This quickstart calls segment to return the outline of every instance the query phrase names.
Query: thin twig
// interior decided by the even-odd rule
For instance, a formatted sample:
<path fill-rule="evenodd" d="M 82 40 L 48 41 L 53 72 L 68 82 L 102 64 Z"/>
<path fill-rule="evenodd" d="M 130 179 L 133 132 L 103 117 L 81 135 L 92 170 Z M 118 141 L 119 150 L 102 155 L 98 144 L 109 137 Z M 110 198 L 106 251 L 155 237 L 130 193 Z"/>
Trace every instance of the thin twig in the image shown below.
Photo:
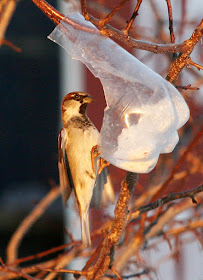
<path fill-rule="evenodd" d="M 19 226 L 11 238 L 8 245 L 7 250 L 7 264 L 14 263 L 17 258 L 18 253 L 17 252 L 18 248 L 23 237 L 26 233 L 36 221 L 36 220 L 40 218 L 43 213 L 52 202 L 58 197 L 60 193 L 60 189 L 57 187 L 53 188 L 52 188 L 50 192 L 46 195 L 32 211 L 23 221 Z"/>
<path fill-rule="evenodd" d="M 114 267 L 111 267 L 112 273 L 113 271 L 116 276 L 117 276 L 118 280 L 122 280 L 122 277 L 121 276 Z"/>
<path fill-rule="evenodd" d="M 66 17 L 52 6 L 44 0 L 32 0 L 34 4 L 40 8 L 47 17 L 48 17 L 57 25 L 61 22 L 59 21 L 65 20 L 67 24 L 71 25 L 72 26 L 76 29 L 82 30 L 86 32 L 99 34 L 98 33 L 100 32 L 96 29 L 91 27 L 83 26 L 82 26 L 75 21 L 71 20 L 70 18 Z"/>
<path fill-rule="evenodd" d="M 176 193 L 172 193 L 169 195 L 157 200 L 152 203 L 142 206 L 133 212 L 129 214 L 129 218 L 128 219 L 129 221 L 134 219 L 138 217 L 142 214 L 157 208 L 169 202 L 179 199 L 188 197 L 192 199 L 193 203 L 197 203 L 194 197 L 195 197 L 196 194 L 200 192 L 203 192 L 203 185 L 201 185 L 197 187 L 187 191 L 183 192 Z"/>
<path fill-rule="evenodd" d="M 126 275 L 121 275 L 122 279 L 123 279 L 137 278 L 135 277 L 140 278 L 140 276 L 147 274 L 150 272 L 150 269 L 145 269 L 142 271 L 134 274 Z M 111 278 L 113 279 L 117 277 L 117 275 L 112 275 L 106 274 L 105 276 L 109 277 L 107 278 Z"/>
<path fill-rule="evenodd" d="M 18 52 L 21 52 L 21 49 L 17 47 L 12 43 L 5 39 L 5 34 L 10 21 L 15 11 L 16 7 L 16 2 L 18 1 L 13 0 L 9 0 L 4 3 L 2 3 L 3 6 L 0 12 L 0 46 L 4 44 L 10 47 L 14 50 Z"/>
<path fill-rule="evenodd" d="M 107 23 L 108 22 L 109 22 L 114 15 L 120 10 L 127 1 L 130 1 L 128 0 L 123 0 L 118 4 L 120 5 L 115 6 L 113 10 L 103 19 L 102 18 L 99 22 L 100 27 L 103 28 Z"/>
<path fill-rule="evenodd" d="M 185 41 L 185 46 L 186 48 L 184 52 L 180 54 L 178 58 L 172 62 L 169 69 L 168 74 L 166 78 L 169 82 L 174 83 L 176 82 L 180 73 L 183 68 L 191 63 L 191 60 L 190 55 L 192 52 L 196 44 L 199 42 L 203 35 L 203 18 L 199 25 L 194 31 L 192 35 L 189 39 Z"/>
<path fill-rule="evenodd" d="M 9 0 L 3 5 L 5 6 L 4 9 L 2 9 L 0 16 L 0 46 L 2 43 L 3 38 L 4 40 L 6 30 L 10 21 L 11 18 L 16 8 L 16 1 L 14 0 Z"/>
<path fill-rule="evenodd" d="M 45 268 L 38 266 L 33 266 L 33 271 L 37 270 L 38 271 L 40 270 L 45 271 L 59 273 L 68 273 L 80 275 L 85 275 L 87 272 L 75 270 L 71 270 L 62 268 L 55 269 L 57 268 Z"/>
<path fill-rule="evenodd" d="M 37 278 L 35 278 L 25 273 L 18 269 L 19 270 L 16 270 L 5 265 L 2 259 L 0 257 L 0 263 L 1 263 L 0 267 L 0 271 L 5 272 L 9 272 L 15 275 L 15 276 L 22 277 L 28 280 L 37 280 Z"/>
<path fill-rule="evenodd" d="M 192 61 L 191 60 L 189 64 L 195 66 L 199 71 L 202 70 L 203 70 L 203 66 L 200 65 Z"/>
<path fill-rule="evenodd" d="M 200 138 L 203 134 L 203 127 L 201 127 L 200 130 L 194 138 L 183 154 L 179 159 L 174 168 L 172 169 L 170 174 L 167 180 L 163 183 L 161 187 L 153 197 L 152 196 L 151 202 L 155 201 L 160 195 L 167 187 L 174 177 L 175 173 L 176 173 L 182 164 L 185 160 L 186 157 L 199 140 Z"/>
<path fill-rule="evenodd" d="M 145 241 L 146 241 L 153 237 L 157 236 L 163 229 L 166 224 L 172 220 L 175 216 L 189 208 L 196 206 L 191 200 L 183 200 L 183 201 L 177 204 L 172 205 L 168 210 L 161 215 L 156 224 L 152 227 L 150 229 L 145 235 Z M 140 243 L 136 235 L 129 243 L 126 247 L 122 254 L 117 257 L 114 263 L 114 267 L 119 271 L 121 271 L 131 257 L 135 255 L 135 252 L 141 248 L 142 245 L 143 247 L 143 243 L 144 242 Z M 197 193 L 198 199 L 198 200 L 202 201 L 203 197 L 203 193 L 199 193 L 198 195 Z"/>
<path fill-rule="evenodd" d="M 0 45 L 2 44 L 3 46 L 3 44 L 8 46 L 15 51 L 19 53 L 23 51 L 18 47 L 16 46 L 11 42 L 5 39 L 2 39 Z"/>
<path fill-rule="evenodd" d="M 108 269 L 111 265 L 113 261 L 114 255 L 115 250 L 126 226 L 127 222 L 126 217 L 128 213 L 128 208 L 133 192 L 135 186 L 139 176 L 135 173 L 127 172 L 126 179 L 122 183 L 120 194 L 118 200 L 115 210 L 115 217 L 114 222 L 110 231 L 106 236 L 101 249 L 100 254 L 97 261 L 95 265 L 88 270 L 87 277 L 88 280 L 92 279 L 97 280 L 102 278 Z"/>
<path fill-rule="evenodd" d="M 186 90 L 199 90 L 199 88 L 197 87 L 192 87 L 191 84 L 189 84 L 186 86 L 176 85 L 176 88 Z"/>
<path fill-rule="evenodd" d="M 182 227 L 172 228 L 170 229 L 166 232 L 164 233 L 167 235 L 178 235 L 182 233 L 186 233 L 185 232 L 193 230 L 197 228 L 203 227 L 203 220 L 196 220 L 191 222 L 187 225 L 181 226 Z"/>
<path fill-rule="evenodd" d="M 166 0 L 168 11 L 169 23 L 169 27 L 170 35 L 171 43 L 175 43 L 175 37 L 173 27 L 173 22 L 172 9 L 171 2 L 170 0 Z"/>
<path fill-rule="evenodd" d="M 88 20 L 89 20 L 89 16 L 87 10 L 87 5 L 86 0 L 81 0 L 81 5 L 82 13 L 85 19 Z"/>
<path fill-rule="evenodd" d="M 105 29 L 101 29 L 100 32 L 104 35 L 111 37 L 120 41 L 126 44 L 127 46 L 149 51 L 155 53 L 171 53 L 184 52 L 190 48 L 190 46 L 185 44 L 185 42 L 183 42 L 179 44 L 161 44 L 151 43 L 139 40 L 136 40 L 129 36 L 127 36 L 121 31 L 107 24 L 105 27 Z M 44 0 L 31 0 L 55 23 L 55 24 L 59 24 L 61 20 L 65 19 L 65 16 L 54 8 Z M 87 32 L 95 33 L 97 31 L 94 29 L 82 26 L 66 17 L 66 22 L 74 27 L 74 28 L 86 31 Z M 89 20 L 98 28 L 100 29 L 100 20 L 97 19 L 91 15 L 88 16 L 90 16 Z"/>
<path fill-rule="evenodd" d="M 17 259 L 15 262 L 10 264 L 11 266 L 14 265 L 21 263 L 25 263 L 24 262 L 36 259 L 44 258 L 43 257 L 54 253 L 62 250 L 68 247 L 77 246 L 75 245 L 80 245 L 81 243 L 81 241 L 73 241 L 73 242 L 66 244 L 58 246 L 42 252 L 40 253 L 39 253 L 29 256 Z"/>
<path fill-rule="evenodd" d="M 137 0 L 137 4 L 131 17 L 126 27 L 123 31 L 127 36 L 129 33 L 130 28 L 131 28 L 134 21 L 138 14 L 138 11 L 142 2 L 142 0 Z"/>
<path fill-rule="evenodd" d="M 67 253 L 67 252 L 62 254 L 59 256 L 53 259 L 36 264 L 41 268 L 53 268 L 53 267 L 57 268 L 57 265 L 62 263 L 66 264 L 63 266 L 65 266 L 73 260 L 77 255 L 81 255 L 81 253 L 84 249 L 84 245 L 79 245 L 81 246 L 73 248 Z M 18 275 L 14 275 L 14 274 L 10 272 L 6 272 L 8 273 L 0 274 L 0 280 L 3 280 L 16 279 L 21 277 Z M 21 268 L 20 267 L 20 271 L 27 274 L 30 273 L 30 274 L 34 272 L 34 270 L 38 271 L 40 271 L 36 269 L 36 265 L 34 269 L 33 270 L 33 265 L 25 267 Z M 56 276 L 57 272 L 51 272 L 52 276 L 54 273 Z M 90 254 L 92 253 L 90 250 Z M 60 269 L 62 267 L 61 265 Z"/>

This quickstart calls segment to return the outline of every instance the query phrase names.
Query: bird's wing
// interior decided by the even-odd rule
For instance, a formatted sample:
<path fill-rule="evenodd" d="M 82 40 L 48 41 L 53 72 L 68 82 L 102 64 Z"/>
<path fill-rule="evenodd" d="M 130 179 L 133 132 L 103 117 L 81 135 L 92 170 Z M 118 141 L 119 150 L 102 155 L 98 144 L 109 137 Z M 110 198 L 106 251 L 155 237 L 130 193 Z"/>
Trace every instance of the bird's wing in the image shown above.
<path fill-rule="evenodd" d="M 59 176 L 60 186 L 62 193 L 64 203 L 66 204 L 66 203 L 70 196 L 72 189 L 72 181 L 70 177 L 70 174 L 68 174 L 67 170 L 69 167 L 67 163 L 66 162 L 65 140 L 65 133 L 64 129 L 61 129 L 59 133 L 58 140 L 58 162 Z"/>
<path fill-rule="evenodd" d="M 110 203 L 115 203 L 115 194 L 113 186 L 111 180 L 110 175 L 109 177 L 108 167 L 106 167 L 104 168 L 106 175 L 106 183 L 104 184 L 104 188 L 102 194 L 101 201 L 101 205 L 106 206 Z"/>
<path fill-rule="evenodd" d="M 106 206 L 110 203 L 114 203 L 115 201 L 115 196 L 113 187 L 109 176 L 108 167 L 105 167 L 99 175 L 98 175 L 96 180 L 90 207 L 92 208 L 96 207 L 97 208 L 101 205 Z"/>

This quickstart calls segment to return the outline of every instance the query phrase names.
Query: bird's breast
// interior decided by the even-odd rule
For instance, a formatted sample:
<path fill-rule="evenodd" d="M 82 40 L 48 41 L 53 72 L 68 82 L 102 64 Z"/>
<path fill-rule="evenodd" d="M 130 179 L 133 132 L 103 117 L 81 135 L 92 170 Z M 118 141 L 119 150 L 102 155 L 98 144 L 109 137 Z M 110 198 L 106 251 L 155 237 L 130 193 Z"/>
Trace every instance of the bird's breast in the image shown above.
<path fill-rule="evenodd" d="M 95 173 L 93 172 L 91 158 L 91 153 L 92 147 L 98 144 L 99 136 L 99 132 L 92 126 L 86 129 L 81 129 L 77 127 L 73 126 L 68 126 L 70 128 L 66 129 L 67 135 L 66 148 L 66 152 L 70 168 L 74 183 L 76 185 L 80 184 L 81 186 L 85 185 L 89 185 L 90 183 L 94 185 L 95 177 Z"/>
<path fill-rule="evenodd" d="M 93 124 L 86 115 L 82 116 L 76 116 L 72 117 L 68 122 L 67 120 L 65 127 L 69 129 L 70 130 L 72 128 L 80 129 L 84 131 L 84 130 L 91 129 L 96 129 Z"/>

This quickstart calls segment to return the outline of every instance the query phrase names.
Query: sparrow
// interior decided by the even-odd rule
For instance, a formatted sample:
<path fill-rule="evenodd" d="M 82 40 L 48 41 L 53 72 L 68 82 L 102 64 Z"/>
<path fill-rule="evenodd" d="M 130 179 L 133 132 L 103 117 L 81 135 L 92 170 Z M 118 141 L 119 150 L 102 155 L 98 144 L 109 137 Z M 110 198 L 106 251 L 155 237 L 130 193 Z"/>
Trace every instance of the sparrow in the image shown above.
<path fill-rule="evenodd" d="M 61 107 L 63 128 L 60 131 L 58 139 L 58 157 L 59 179 L 63 198 L 65 205 L 73 189 L 74 191 L 78 206 L 81 223 L 81 227 L 82 241 L 85 246 L 90 246 L 91 244 L 89 224 L 89 210 L 90 204 L 98 206 L 101 200 L 105 204 L 109 201 L 113 203 L 114 201 L 114 193 L 108 173 L 107 166 L 98 174 L 100 158 L 99 157 L 92 159 L 92 148 L 98 144 L 99 138 L 99 132 L 86 114 L 86 109 L 88 105 L 94 101 L 93 97 L 84 92 L 71 92 L 64 97 Z M 91 164 L 93 160 L 95 164 Z"/>

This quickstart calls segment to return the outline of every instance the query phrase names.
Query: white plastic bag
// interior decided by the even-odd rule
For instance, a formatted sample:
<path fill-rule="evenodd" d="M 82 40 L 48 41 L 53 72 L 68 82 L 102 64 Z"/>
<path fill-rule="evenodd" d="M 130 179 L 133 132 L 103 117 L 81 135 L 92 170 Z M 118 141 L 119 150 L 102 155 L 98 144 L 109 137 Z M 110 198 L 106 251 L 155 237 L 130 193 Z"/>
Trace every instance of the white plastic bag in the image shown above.
<path fill-rule="evenodd" d="M 100 34 L 94 25 L 84 19 L 82 15 L 77 13 L 69 16 L 69 18 L 90 29 L 91 33 L 75 28 L 70 25 L 64 20 L 58 25 L 50 35 L 49 38 L 67 50 L 72 57 L 84 63 L 96 77 L 100 79 L 103 86 L 107 105 L 105 109 L 103 122 L 100 134 L 100 140 L 99 147 L 102 157 L 114 165 L 122 169 L 139 173 L 147 173 L 155 167 L 160 153 L 168 153 L 172 151 L 176 145 L 179 139 L 177 131 L 189 119 L 189 110 L 187 105 L 182 97 L 175 87 L 141 62 L 109 38 Z"/>

